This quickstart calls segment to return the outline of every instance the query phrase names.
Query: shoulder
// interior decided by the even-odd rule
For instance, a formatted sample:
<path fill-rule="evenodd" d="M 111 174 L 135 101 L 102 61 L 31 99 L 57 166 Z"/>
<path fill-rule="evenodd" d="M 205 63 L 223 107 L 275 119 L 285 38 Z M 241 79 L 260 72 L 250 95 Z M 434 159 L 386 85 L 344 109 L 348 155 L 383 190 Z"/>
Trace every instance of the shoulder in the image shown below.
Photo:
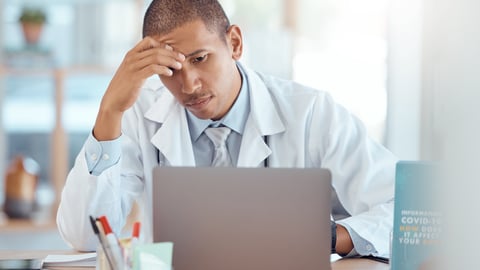
<path fill-rule="evenodd" d="M 168 90 L 162 83 L 158 77 L 151 77 L 146 80 L 144 84 L 142 85 L 140 93 L 138 98 L 134 105 L 134 108 L 139 109 L 143 111 L 147 110 L 160 100 L 168 102 L 172 102 L 176 100 L 174 98 Z"/>
<path fill-rule="evenodd" d="M 162 107 L 169 106 L 176 102 L 175 99 L 168 90 L 162 83 L 158 77 L 149 77 L 142 86 L 138 97 L 135 103 L 130 109 L 126 111 L 126 117 L 143 118 L 150 109 L 160 106 Z"/>
<path fill-rule="evenodd" d="M 170 95 L 170 92 L 168 90 L 162 83 L 158 77 L 151 77 L 145 81 L 141 88 L 140 94 L 137 101 L 137 105 L 141 106 L 145 104 L 149 104 L 153 103 L 157 100 L 162 97 L 165 97 L 165 95 Z"/>
<path fill-rule="evenodd" d="M 258 91 L 259 88 L 264 88 L 269 94 L 273 100 L 283 105 L 288 104 L 296 105 L 303 104 L 300 106 L 315 105 L 313 104 L 329 107 L 336 105 L 330 94 L 326 91 L 302 84 L 293 80 L 281 78 L 248 69 L 246 69 L 247 75 L 253 92 Z"/>

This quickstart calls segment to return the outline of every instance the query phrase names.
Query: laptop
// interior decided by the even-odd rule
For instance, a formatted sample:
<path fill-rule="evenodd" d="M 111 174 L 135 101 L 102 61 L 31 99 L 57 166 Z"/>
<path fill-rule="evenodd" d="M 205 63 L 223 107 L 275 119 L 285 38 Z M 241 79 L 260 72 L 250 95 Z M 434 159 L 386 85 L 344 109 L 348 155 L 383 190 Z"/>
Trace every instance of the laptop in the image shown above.
<path fill-rule="evenodd" d="M 153 230 L 155 242 L 174 242 L 173 270 L 239 270 L 272 269 L 279 270 L 304 269 L 330 269 L 330 248 L 331 242 L 330 213 L 331 176 L 329 170 L 314 168 L 303 169 L 297 168 L 214 168 L 156 167 L 153 173 Z"/>

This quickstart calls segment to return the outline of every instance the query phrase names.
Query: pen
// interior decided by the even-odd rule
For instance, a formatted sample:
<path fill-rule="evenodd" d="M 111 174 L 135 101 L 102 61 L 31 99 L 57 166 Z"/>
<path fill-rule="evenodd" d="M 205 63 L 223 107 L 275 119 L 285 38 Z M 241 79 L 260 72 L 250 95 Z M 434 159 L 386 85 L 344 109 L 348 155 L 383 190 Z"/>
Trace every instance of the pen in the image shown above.
<path fill-rule="evenodd" d="M 129 269 L 137 269 L 137 268 L 133 266 L 134 256 L 135 252 L 135 248 L 138 244 L 138 240 L 140 233 L 140 222 L 136 221 L 138 222 L 134 222 L 132 230 L 132 235 L 130 239 L 125 239 L 125 245 L 122 246 L 126 249 L 124 249 L 124 254 L 128 268 Z"/>
<path fill-rule="evenodd" d="M 110 262 L 111 262 L 113 267 L 115 267 L 115 262 L 112 254 L 110 250 L 111 249 L 107 249 L 107 242 L 104 231 L 103 226 L 98 218 L 95 221 L 96 224 L 99 231 L 100 239 L 103 241 L 104 245 L 104 249 L 103 249 L 105 257 L 109 258 Z M 111 270 L 115 270 L 115 268 L 111 268 Z"/>
<path fill-rule="evenodd" d="M 103 228 L 106 242 L 106 250 L 111 253 L 112 258 L 115 266 L 117 266 L 112 269 L 123 269 L 123 258 L 121 249 L 117 238 L 113 232 L 110 226 L 106 217 L 107 216 L 100 216 L 99 220 Z"/>
<path fill-rule="evenodd" d="M 137 243 L 139 238 L 140 232 L 141 223 L 137 221 L 133 225 L 132 235 L 131 244 L 132 249 Z"/>
<path fill-rule="evenodd" d="M 109 265 L 111 269 L 114 269 L 111 257 L 107 254 L 105 244 L 105 242 L 102 235 L 101 235 L 99 231 L 99 227 L 97 226 L 95 218 L 94 218 L 91 216 L 89 216 L 92 227 L 94 232 L 97 236 L 107 259 Z"/>

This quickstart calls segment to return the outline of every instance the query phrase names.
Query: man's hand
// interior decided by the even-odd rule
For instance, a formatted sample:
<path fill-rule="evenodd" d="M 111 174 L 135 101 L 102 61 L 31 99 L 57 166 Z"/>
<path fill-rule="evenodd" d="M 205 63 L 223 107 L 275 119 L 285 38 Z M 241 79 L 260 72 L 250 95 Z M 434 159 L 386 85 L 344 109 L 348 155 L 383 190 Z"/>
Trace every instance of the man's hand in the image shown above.
<path fill-rule="evenodd" d="M 182 68 L 182 63 L 186 57 L 180 53 L 174 51 L 169 45 L 160 43 L 150 37 L 146 37 L 133 48 L 126 55 L 111 81 L 102 99 L 96 121 L 93 133 L 95 138 L 100 141 L 108 140 L 112 140 L 120 136 L 121 132 L 121 120 L 123 113 L 133 105 L 137 99 L 139 95 L 141 87 L 147 78 L 156 74 L 166 76 L 172 76 L 172 69 L 178 70 Z"/>
<path fill-rule="evenodd" d="M 344 256 L 348 254 L 354 248 L 352 240 L 349 234 L 347 229 L 341 225 L 337 224 L 337 228 L 336 233 L 337 237 L 336 246 L 336 252 L 340 255 Z"/>

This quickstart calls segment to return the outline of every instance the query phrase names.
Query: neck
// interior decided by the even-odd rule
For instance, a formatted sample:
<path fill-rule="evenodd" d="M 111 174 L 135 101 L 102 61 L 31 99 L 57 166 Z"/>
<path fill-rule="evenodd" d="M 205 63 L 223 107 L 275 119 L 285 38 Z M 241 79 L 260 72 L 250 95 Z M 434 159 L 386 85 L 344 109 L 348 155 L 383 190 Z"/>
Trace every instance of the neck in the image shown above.
<path fill-rule="evenodd" d="M 234 62 L 235 67 L 234 67 L 232 84 L 231 85 L 231 94 L 229 99 L 230 103 L 230 105 L 226 111 L 222 114 L 222 117 L 215 119 L 212 118 L 211 120 L 215 121 L 219 120 L 225 116 L 228 113 L 235 103 L 238 96 L 240 92 L 242 86 L 243 80 L 241 73 L 238 66 Z"/>

